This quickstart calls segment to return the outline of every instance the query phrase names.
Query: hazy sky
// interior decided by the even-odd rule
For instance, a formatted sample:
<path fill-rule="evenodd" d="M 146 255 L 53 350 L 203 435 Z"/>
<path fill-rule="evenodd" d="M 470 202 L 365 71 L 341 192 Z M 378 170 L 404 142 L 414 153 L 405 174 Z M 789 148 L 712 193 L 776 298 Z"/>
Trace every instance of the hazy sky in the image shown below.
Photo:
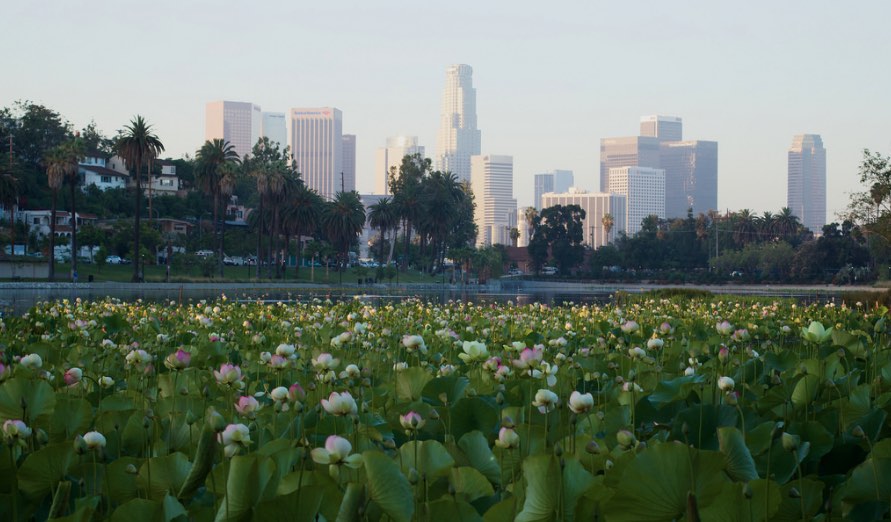
<path fill-rule="evenodd" d="M 205 102 L 220 99 L 255 102 L 265 110 L 286 112 L 290 107 L 335 106 L 344 112 L 344 132 L 358 135 L 357 180 L 360 193 L 372 190 L 374 152 L 392 134 L 417 134 L 433 156 L 446 65 L 464 62 L 473 66 L 483 153 L 514 155 L 515 194 L 520 204 L 532 204 L 532 174 L 557 168 L 574 170 L 578 186 L 592 190 L 598 185 L 599 139 L 637 134 L 640 115 L 659 113 L 683 117 L 685 138 L 719 141 L 719 204 L 722 209 L 777 210 L 786 204 L 786 152 L 795 133 L 819 133 L 827 149 L 829 217 L 845 207 L 849 191 L 858 190 L 857 169 L 864 147 L 891 154 L 891 30 L 891 1 L 604 1 L 590 2 L 462 1 L 196 1 L 1 1 L 0 42 L 4 50 L 0 74 L 0 107 L 23 98 L 50 106 L 80 128 L 93 118 L 104 132 L 112 134 L 138 112 L 150 120 L 172 157 L 194 152 L 203 142 Z"/>

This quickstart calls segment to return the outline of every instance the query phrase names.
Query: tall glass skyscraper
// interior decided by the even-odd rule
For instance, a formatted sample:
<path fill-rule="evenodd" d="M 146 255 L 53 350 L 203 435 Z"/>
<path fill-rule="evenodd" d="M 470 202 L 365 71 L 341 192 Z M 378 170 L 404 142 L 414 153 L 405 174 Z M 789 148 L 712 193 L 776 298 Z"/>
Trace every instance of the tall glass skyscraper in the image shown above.
<path fill-rule="evenodd" d="M 569 191 L 570 187 L 574 187 L 574 180 L 573 171 L 567 170 L 555 170 L 553 171 L 534 175 L 534 207 L 539 211 L 547 207 L 543 207 L 542 198 L 543 194 L 552 192 L 557 193 L 565 193 Z"/>
<path fill-rule="evenodd" d="M 472 85 L 472 66 L 459 64 L 448 66 L 446 73 L 446 83 L 442 98 L 440 127 L 438 136 L 435 166 L 437 170 L 452 172 L 461 181 L 470 181 L 471 156 L 481 154 L 481 133 L 477 126 L 476 93 Z"/>
<path fill-rule="evenodd" d="M 292 155 L 306 185 L 315 190 L 325 199 L 332 199 L 341 187 L 341 172 L 343 172 L 343 148 L 342 113 L 339 109 L 328 107 L 320 108 L 291 108 L 290 113 L 290 134 Z"/>
<path fill-rule="evenodd" d="M 787 205 L 795 216 L 799 218 L 802 224 L 814 233 L 820 233 L 826 222 L 826 152 L 820 135 L 812 134 L 796 135 L 788 152 L 788 182 Z"/>
<path fill-rule="evenodd" d="M 640 136 L 655 137 L 661 140 L 672 141 L 682 141 L 682 118 L 674 116 L 651 115 L 642 117 L 640 123 Z"/>
<path fill-rule="evenodd" d="M 665 211 L 667 219 L 684 218 L 691 209 L 693 214 L 706 213 L 710 210 L 717 210 L 717 199 L 718 143 L 714 141 L 691 140 L 693 141 L 665 141 L 661 143 L 661 156 L 660 167 L 665 170 Z"/>
<path fill-rule="evenodd" d="M 516 225 L 516 200 L 513 196 L 513 157 L 505 155 L 477 155 L 472 158 L 472 169 L 471 186 L 475 199 L 474 220 L 478 227 L 477 246 L 487 246 L 495 244 L 511 244 L 510 229 Z"/>

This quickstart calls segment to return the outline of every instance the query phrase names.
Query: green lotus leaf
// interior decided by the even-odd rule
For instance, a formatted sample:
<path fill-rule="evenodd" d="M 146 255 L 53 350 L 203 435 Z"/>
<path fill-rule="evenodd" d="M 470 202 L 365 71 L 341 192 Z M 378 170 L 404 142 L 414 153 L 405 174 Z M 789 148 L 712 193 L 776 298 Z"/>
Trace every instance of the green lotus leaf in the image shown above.
<path fill-rule="evenodd" d="M 796 409 L 802 409 L 813 402 L 817 396 L 820 388 L 821 378 L 816 375 L 808 374 L 799 379 L 792 392 L 791 401 Z"/>
<path fill-rule="evenodd" d="M 471 382 L 466 377 L 454 375 L 447 377 L 438 377 L 431 380 L 425 385 L 422 391 L 422 396 L 424 400 L 437 406 L 444 405 L 440 398 L 445 397 L 449 405 L 453 404 L 464 396 L 464 391 Z"/>
<path fill-rule="evenodd" d="M 352 482 L 347 485 L 346 490 L 337 515 L 336 522 L 357 522 L 360 520 L 359 509 L 364 501 L 365 487 L 361 484 Z"/>
<path fill-rule="evenodd" d="M 256 454 L 233 456 L 229 461 L 229 466 L 225 497 L 221 502 L 215 518 L 216 522 L 225 522 L 249 520 L 253 508 L 264 498 L 264 494 L 275 473 L 275 464 L 271 458 Z"/>
<path fill-rule="evenodd" d="M 28 455 L 18 471 L 19 488 L 22 493 L 33 499 L 38 499 L 51 493 L 59 481 L 67 474 L 74 457 L 73 443 L 69 442 L 51 444 Z"/>
<path fill-rule="evenodd" d="M 659 381 L 654 391 L 646 398 L 652 403 L 660 407 L 672 402 L 686 399 L 689 394 L 695 390 L 698 390 L 700 385 L 706 381 L 705 375 L 692 375 L 679 377 L 671 380 Z"/>
<path fill-rule="evenodd" d="M 106 471 L 108 474 L 108 493 L 112 501 L 116 504 L 122 504 L 138 497 L 137 476 L 127 471 L 127 467 L 131 465 L 138 469 L 140 465 L 144 462 L 144 459 L 132 457 L 124 456 L 113 461 L 106 466 Z"/>
<path fill-rule="evenodd" d="M 688 493 L 694 494 L 700 511 L 718 499 L 728 479 L 723 471 L 725 465 L 723 455 L 717 452 L 696 450 L 679 443 L 664 443 L 650 447 L 635 457 L 628 465 L 616 489 L 616 495 L 603 507 L 606 520 L 636 522 L 659 521 L 679 519 L 688 512 Z M 671 481 L 663 478 L 672 477 Z"/>
<path fill-rule="evenodd" d="M 155 457 L 145 460 L 139 470 L 137 481 L 137 486 L 141 489 L 148 492 L 149 499 L 161 499 L 168 493 L 175 494 L 181 490 L 190 472 L 192 465 L 184 454 L 180 453 L 173 454 L 159 457 Z"/>
<path fill-rule="evenodd" d="M 450 409 L 450 427 L 451 435 L 459 440 L 465 433 L 476 430 L 486 434 L 493 433 L 498 426 L 499 420 L 498 410 L 492 401 L 478 397 L 463 398 L 456 402 Z"/>
<path fill-rule="evenodd" d="M 428 382 L 432 380 L 432 375 L 422 368 L 418 367 L 412 367 L 396 373 L 396 395 L 398 400 L 404 402 L 409 402 L 421 399 L 423 390 Z"/>
<path fill-rule="evenodd" d="M 11 419 L 20 419 L 30 426 L 35 426 L 38 422 L 51 417 L 55 408 L 56 397 L 52 388 L 44 379 L 28 379 L 21 377 L 15 377 L 6 381 L 0 388 L 0 421 Z"/>
<path fill-rule="evenodd" d="M 523 464 L 524 478 L 527 483 L 522 511 L 517 515 L 516 520 L 525 522 L 549 520 L 558 509 L 562 510 L 564 520 L 574 520 L 576 504 L 594 482 L 593 476 L 583 468 L 576 458 L 565 458 L 562 473 L 560 460 L 551 455 L 534 455 L 525 459 Z"/>
<path fill-rule="evenodd" d="M 752 456 L 744 440 L 743 434 L 736 427 L 720 427 L 718 431 L 719 446 L 721 453 L 725 455 L 726 469 L 727 473 L 734 481 L 745 482 L 756 480 L 758 476 Z"/>
<path fill-rule="evenodd" d="M 500 485 L 502 471 L 498 462 L 487 441 L 481 432 L 477 431 L 471 431 L 462 436 L 458 443 L 459 447 L 467 458 L 469 464 L 480 472 L 492 483 L 496 485 Z"/>
<path fill-rule="evenodd" d="M 465 522 L 469 522 L 482 521 L 483 519 L 473 506 L 464 501 L 452 498 L 446 497 L 435 501 L 427 503 L 421 506 L 421 511 L 424 520 L 459 520 Z"/>
<path fill-rule="evenodd" d="M 424 441 L 410 441 L 404 444 L 399 448 L 400 458 L 403 473 L 408 474 L 410 469 L 414 468 L 422 477 L 426 476 L 428 482 L 432 482 L 437 478 L 446 475 L 455 463 L 449 452 L 440 442 L 432 440 Z"/>
<path fill-rule="evenodd" d="M 50 435 L 61 440 L 72 440 L 75 434 L 84 434 L 92 424 L 94 419 L 92 405 L 84 399 L 60 394 L 56 399 L 56 405 L 50 426 Z"/>
<path fill-rule="evenodd" d="M 414 504 L 412 491 L 407 478 L 402 473 L 397 463 L 379 451 L 371 450 L 363 452 L 364 467 L 368 481 L 369 496 L 394 522 L 409 522 L 414 512 Z"/>
<path fill-rule="evenodd" d="M 286 495 L 276 496 L 270 499 L 259 503 L 253 511 L 253 521 L 258 522 L 285 520 L 301 522 L 310 522 L 315 520 L 324 496 L 323 487 L 310 486 Z"/>
<path fill-rule="evenodd" d="M 481 473 L 477 470 L 471 467 L 459 467 L 451 469 L 449 481 L 455 491 L 456 495 L 460 495 L 463 500 L 467 502 L 471 502 L 481 497 L 490 496 L 494 494 L 494 490 L 488 479 Z"/>
<path fill-rule="evenodd" d="M 202 485 L 212 468 L 214 459 L 217 452 L 217 435 L 210 427 L 204 426 L 200 435 L 194 459 L 190 470 L 177 493 L 177 498 L 184 498 L 190 496 Z"/>

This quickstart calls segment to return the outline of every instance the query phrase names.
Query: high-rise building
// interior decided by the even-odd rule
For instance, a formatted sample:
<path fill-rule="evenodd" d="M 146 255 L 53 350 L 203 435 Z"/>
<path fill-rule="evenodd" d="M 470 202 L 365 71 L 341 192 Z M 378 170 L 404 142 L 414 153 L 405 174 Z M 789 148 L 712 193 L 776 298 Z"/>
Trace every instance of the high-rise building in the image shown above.
<path fill-rule="evenodd" d="M 689 210 L 695 215 L 718 209 L 717 202 L 718 143 L 713 141 L 663 141 L 661 145 L 660 166 L 665 172 L 665 217 L 669 219 L 686 217 Z"/>
<path fill-rule="evenodd" d="M 582 223 L 583 227 L 584 243 L 593 248 L 598 248 L 614 241 L 618 234 L 626 230 L 627 226 L 626 221 L 627 214 L 626 207 L 626 198 L 623 194 L 595 192 L 591 193 L 573 187 L 563 193 L 548 193 L 543 195 L 542 202 L 544 208 L 560 205 L 577 205 L 585 211 L 585 218 Z M 612 217 L 604 224 L 604 218 L 607 214 Z"/>
<path fill-rule="evenodd" d="M 474 220 L 478 227 L 477 246 L 485 246 L 496 244 L 511 245 L 510 229 L 516 225 L 516 215 L 517 203 L 513 196 L 513 156 L 495 155 L 476 155 L 471 158 L 471 186 L 475 199 Z"/>
<path fill-rule="evenodd" d="M 285 113 L 275 112 L 262 112 L 262 117 L 261 136 L 268 138 L 270 142 L 278 143 L 280 150 L 288 146 L 286 117 Z"/>
<path fill-rule="evenodd" d="M 451 172 L 461 181 L 470 181 L 471 156 L 481 154 L 481 131 L 477 128 L 476 93 L 472 85 L 472 68 L 468 65 L 460 64 L 448 66 L 446 73 L 446 84 L 443 93 L 441 109 L 441 118 L 437 144 L 436 169 Z"/>
<path fill-rule="evenodd" d="M 534 205 L 537 210 L 542 210 L 541 198 L 543 194 L 548 192 L 563 193 L 567 192 L 574 184 L 574 179 L 573 172 L 569 170 L 556 170 L 544 173 L 534 175 Z"/>
<path fill-rule="evenodd" d="M 626 197 L 626 233 L 630 236 L 636 234 L 641 228 L 642 221 L 651 214 L 661 218 L 665 218 L 665 170 L 642 167 L 621 167 L 610 169 L 608 173 L 608 191 L 612 193 L 621 194 Z"/>
<path fill-rule="evenodd" d="M 681 117 L 658 115 L 642 116 L 640 123 L 640 135 L 647 137 L 655 137 L 665 141 L 679 141 L 683 140 L 682 123 Z"/>
<path fill-rule="evenodd" d="M 342 113 L 339 109 L 328 107 L 321 108 L 291 108 L 290 113 L 290 134 L 292 155 L 306 185 L 315 190 L 325 199 L 331 199 L 340 188 L 340 177 L 343 170 L 343 148 Z"/>
<path fill-rule="evenodd" d="M 799 218 L 802 224 L 814 233 L 820 233 L 826 222 L 826 152 L 820 135 L 814 134 L 805 134 L 795 136 L 791 147 L 788 152 L 788 182 L 787 205 L 795 216 Z"/>
<path fill-rule="evenodd" d="M 343 134 L 342 139 L 343 159 L 342 164 L 343 182 L 343 190 L 347 192 L 356 190 L 356 136 L 351 134 Z M 338 185 L 337 190 L 340 190 L 340 185 Z"/>
<path fill-rule="evenodd" d="M 608 175 L 610 169 L 621 167 L 635 167 L 660 168 L 660 139 L 654 137 L 634 136 L 629 137 L 605 138 L 601 140 L 600 169 L 600 192 L 608 192 Z"/>
<path fill-rule="evenodd" d="M 387 138 L 387 146 L 378 148 L 376 152 L 375 171 L 375 194 L 390 195 L 389 186 L 390 175 L 394 166 L 397 172 L 402 163 L 402 159 L 407 155 L 419 154 L 423 158 L 425 154 L 425 148 L 419 145 L 417 136 L 397 136 Z"/>
<path fill-rule="evenodd" d="M 205 140 L 221 139 L 229 141 L 240 158 L 250 153 L 253 146 L 261 136 L 262 124 L 261 108 L 253 103 L 226 101 L 214 101 L 206 104 Z"/>

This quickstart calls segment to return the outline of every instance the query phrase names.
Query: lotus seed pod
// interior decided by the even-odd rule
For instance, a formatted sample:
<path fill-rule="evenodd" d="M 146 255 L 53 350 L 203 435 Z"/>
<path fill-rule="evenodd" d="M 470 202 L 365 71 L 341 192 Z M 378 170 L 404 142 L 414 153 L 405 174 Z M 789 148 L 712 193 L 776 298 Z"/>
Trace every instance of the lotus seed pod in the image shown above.
<path fill-rule="evenodd" d="M 784 432 L 781 437 L 782 445 L 785 451 L 794 451 L 798 449 L 800 444 L 800 436 L 794 435 Z"/>

